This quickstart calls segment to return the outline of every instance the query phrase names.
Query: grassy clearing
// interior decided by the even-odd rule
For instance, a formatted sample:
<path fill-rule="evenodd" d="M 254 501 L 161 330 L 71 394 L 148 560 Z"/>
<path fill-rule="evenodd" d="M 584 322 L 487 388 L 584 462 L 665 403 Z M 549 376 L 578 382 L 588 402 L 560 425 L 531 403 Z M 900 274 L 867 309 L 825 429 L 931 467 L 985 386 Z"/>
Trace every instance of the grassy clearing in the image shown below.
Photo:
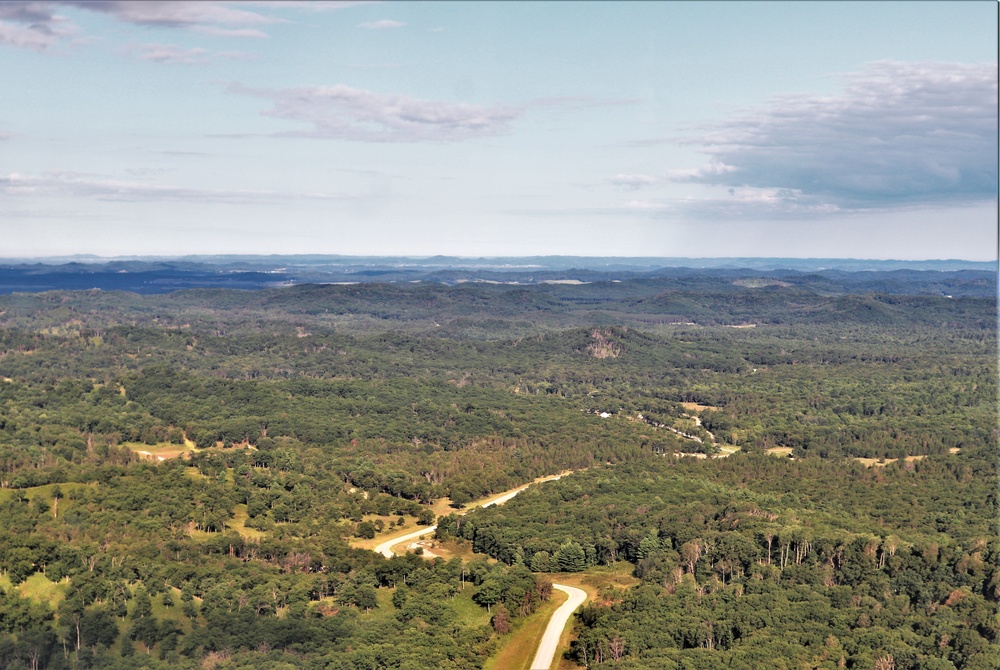
<path fill-rule="evenodd" d="M 54 610 L 65 597 L 69 584 L 68 579 L 58 583 L 50 581 L 43 573 L 34 573 L 19 585 L 14 586 L 6 573 L 0 573 L 0 588 L 5 592 L 14 592 L 39 603 L 46 603 Z"/>
<path fill-rule="evenodd" d="M 719 408 L 715 406 L 710 406 L 692 402 L 683 402 L 681 404 L 686 411 L 691 412 L 701 412 L 707 410 L 717 411 Z"/>
<path fill-rule="evenodd" d="M 168 591 L 171 595 L 173 606 L 167 606 L 163 604 L 163 594 L 158 594 L 151 597 L 152 612 L 157 619 L 174 621 L 182 629 L 185 634 L 189 634 L 192 630 L 192 624 L 190 619 L 183 614 L 182 609 L 182 603 L 180 599 L 181 589 L 171 588 Z"/>
<path fill-rule="evenodd" d="M 551 616 L 555 611 L 567 598 L 566 594 L 554 590 L 551 599 L 538 608 L 534 613 L 524 619 L 516 629 L 506 637 L 502 648 L 487 660 L 484 666 L 484 670 L 529 670 L 530 666 Z"/>
<path fill-rule="evenodd" d="M 852 460 L 854 460 L 863 464 L 866 468 L 875 467 L 883 467 L 900 459 L 897 458 L 881 459 L 856 457 Z M 910 462 L 921 460 L 927 457 L 926 455 L 915 455 L 903 457 L 905 461 Z"/>
<path fill-rule="evenodd" d="M 266 533 L 255 529 L 246 527 L 245 524 L 248 518 L 247 505 L 243 504 L 236 504 L 233 509 L 233 518 L 227 523 L 227 527 L 235 531 L 245 538 L 253 540 L 258 540 L 265 537 Z"/>
<path fill-rule="evenodd" d="M 31 501 L 40 496 L 45 500 L 51 503 L 53 499 L 53 492 L 56 487 L 59 487 L 62 493 L 62 497 L 59 503 L 59 510 L 60 514 L 71 506 L 73 502 L 67 498 L 71 491 L 77 491 L 96 486 L 96 484 L 87 484 L 72 482 L 66 483 L 50 484 L 34 487 L 24 489 L 26 498 Z M 0 503 L 9 499 L 14 495 L 14 489 L 5 488 L 0 490 Z"/>
<path fill-rule="evenodd" d="M 186 441 L 184 445 L 180 445 L 169 443 L 161 443 L 153 445 L 149 445 L 138 442 L 125 442 L 121 445 L 126 447 L 138 455 L 147 459 L 155 461 L 160 461 L 180 457 L 187 458 L 189 454 L 195 450 L 194 444 Z"/>
<path fill-rule="evenodd" d="M 478 626 L 487 625 L 491 619 L 491 615 L 480 606 L 472 601 L 472 596 L 476 589 L 472 586 L 466 583 L 466 589 L 458 591 L 452 602 L 455 611 L 460 624 L 466 626 Z"/>
<path fill-rule="evenodd" d="M 788 457 L 793 453 L 793 448 L 789 447 L 773 447 L 765 450 L 766 455 L 771 455 L 783 457 Z"/>
<path fill-rule="evenodd" d="M 578 573 L 551 573 L 547 575 L 554 582 L 579 588 L 587 592 L 588 596 L 588 602 L 601 602 L 608 603 L 613 591 L 630 588 L 639 584 L 639 580 L 633 576 L 633 565 L 624 560 L 613 565 L 593 567 L 584 572 Z"/>
<path fill-rule="evenodd" d="M 198 480 L 204 480 L 208 478 L 199 472 L 198 468 L 192 466 L 185 468 L 185 475 L 193 479 Z"/>
<path fill-rule="evenodd" d="M 477 558 L 485 558 L 484 554 L 477 554 L 472 551 L 472 545 L 470 541 L 464 539 L 460 540 L 451 539 L 447 541 L 441 541 L 430 539 L 425 541 L 421 544 L 426 544 L 425 555 L 429 552 L 446 560 L 450 560 L 453 558 L 459 558 L 464 562 L 468 562 Z M 492 563 L 496 560 L 487 557 L 487 560 Z"/>

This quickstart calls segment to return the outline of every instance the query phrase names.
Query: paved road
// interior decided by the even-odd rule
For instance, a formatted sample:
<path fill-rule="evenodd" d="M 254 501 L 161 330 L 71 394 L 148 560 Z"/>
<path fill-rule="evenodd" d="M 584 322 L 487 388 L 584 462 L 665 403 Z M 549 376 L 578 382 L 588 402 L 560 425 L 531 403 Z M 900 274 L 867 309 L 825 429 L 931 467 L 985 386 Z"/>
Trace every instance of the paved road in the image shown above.
<path fill-rule="evenodd" d="M 387 558 L 391 558 L 394 554 L 391 547 L 404 542 L 408 542 L 424 535 L 432 533 L 436 530 L 436 525 L 432 525 L 417 530 L 405 535 L 392 538 L 378 545 L 374 550 L 377 553 L 381 554 Z"/>
<path fill-rule="evenodd" d="M 377 546 L 374 551 L 390 559 L 394 554 L 392 547 L 401 543 L 410 541 L 425 535 L 432 533 L 436 530 L 436 525 L 432 525 L 407 534 L 389 539 Z M 494 505 L 502 505 L 530 486 L 527 484 L 512 490 L 492 500 L 481 505 L 474 504 L 467 509 L 456 512 L 462 516 L 468 511 L 476 506 L 487 507 Z M 560 479 L 564 475 L 560 474 L 543 478 L 533 483 L 538 483 Z"/>
<path fill-rule="evenodd" d="M 501 505 L 508 501 L 527 488 L 532 484 L 527 484 L 510 491 L 502 495 L 495 499 L 481 505 L 481 507 L 488 507 L 494 505 Z M 561 479 L 563 475 L 560 474 L 547 477 L 532 483 L 541 483 Z"/>
<path fill-rule="evenodd" d="M 552 616 L 543 636 L 531 666 L 531 670 L 551 670 L 561 635 L 571 615 L 586 600 L 587 596 L 583 590 L 573 587 L 557 584 L 553 584 L 554 588 L 566 593 L 569 597 L 566 602 L 561 605 Z"/>
<path fill-rule="evenodd" d="M 548 624 L 530 670 L 550 670 L 558 647 L 561 635 L 571 615 L 586 599 L 586 594 L 582 589 L 553 583 L 552 587 L 568 594 L 568 600 L 556 610 Z M 392 547 L 434 532 L 437 525 L 432 525 L 401 536 L 391 538 L 378 545 L 374 551 L 390 559 L 394 554 Z M 524 485 L 481 505 L 483 507 L 494 505 L 502 505 L 530 486 Z M 560 478 L 564 475 L 555 475 L 539 481 L 552 481 Z M 467 510 L 458 513 L 463 515 Z"/>

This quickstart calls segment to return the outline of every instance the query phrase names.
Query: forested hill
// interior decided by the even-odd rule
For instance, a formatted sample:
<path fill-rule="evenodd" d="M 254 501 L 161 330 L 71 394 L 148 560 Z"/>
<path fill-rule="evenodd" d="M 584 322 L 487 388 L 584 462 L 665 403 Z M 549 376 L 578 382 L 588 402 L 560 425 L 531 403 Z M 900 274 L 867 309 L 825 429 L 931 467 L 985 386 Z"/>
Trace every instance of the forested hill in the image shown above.
<path fill-rule="evenodd" d="M 161 294 L 189 288 L 258 289 L 316 283 L 428 283 L 433 284 L 492 283 L 522 285 L 573 283 L 576 296 L 589 297 L 587 284 L 635 279 L 660 280 L 697 288 L 745 282 L 751 285 L 786 284 L 828 294 L 871 292 L 932 295 L 995 295 L 996 264 L 962 261 L 875 261 L 824 259 L 692 259 L 554 257 L 469 259 L 439 257 L 426 259 L 311 256 L 237 257 L 196 257 L 177 259 L 91 260 L 0 261 L 0 294 L 57 290 L 117 290 L 148 294 Z"/>
<path fill-rule="evenodd" d="M 139 295 L 127 292 L 73 291 L 0 295 L 0 324 L 9 327 L 103 328 L 119 325 L 179 328 L 268 331 L 323 327 L 355 332 L 412 331 L 449 337 L 483 339 L 514 337 L 540 329 L 610 325 L 631 326 L 646 329 L 660 325 L 682 324 L 743 326 L 754 325 L 848 323 L 906 327 L 912 325 L 993 328 L 996 310 L 996 275 L 963 272 L 945 276 L 933 273 L 914 278 L 906 273 L 867 276 L 865 283 L 833 280 L 817 275 L 799 278 L 798 283 L 759 276 L 736 278 L 714 274 L 603 282 L 580 285 L 551 284 L 523 285 L 468 283 L 462 285 L 375 283 L 340 285 L 307 285 L 251 291 L 192 289 L 160 295 Z"/>
<path fill-rule="evenodd" d="M 51 291 L 0 295 L 0 668 L 272 668 L 412 670 L 481 668 L 548 596 L 554 571 L 632 573 L 642 584 L 625 592 L 606 592 L 581 618 L 572 658 L 589 669 L 759 667 L 762 659 L 778 667 L 983 668 L 997 655 L 998 547 L 996 540 L 997 275 L 978 271 L 786 272 L 756 270 L 672 271 L 582 284 L 419 281 L 311 284 L 253 290 L 198 288 L 146 295 L 129 291 Z M 383 557 L 353 544 L 431 524 L 438 515 L 451 552 L 474 560 Z M 503 510 L 448 517 L 451 507 L 571 468 L 579 472 Z"/>

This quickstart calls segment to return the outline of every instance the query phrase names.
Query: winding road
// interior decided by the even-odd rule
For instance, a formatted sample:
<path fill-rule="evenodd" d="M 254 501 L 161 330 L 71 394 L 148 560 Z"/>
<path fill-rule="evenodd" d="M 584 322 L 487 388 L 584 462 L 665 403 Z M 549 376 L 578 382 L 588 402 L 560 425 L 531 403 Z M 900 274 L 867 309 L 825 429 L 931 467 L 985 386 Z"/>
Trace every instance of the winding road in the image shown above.
<path fill-rule="evenodd" d="M 378 545 L 374 550 L 377 553 L 381 554 L 387 558 L 392 558 L 394 554 L 392 547 L 398 544 L 410 541 L 420 537 L 434 532 L 438 526 L 432 525 L 404 535 L 392 538 Z"/>
<path fill-rule="evenodd" d="M 494 505 L 502 505 L 533 484 L 561 479 L 565 474 L 559 474 L 544 477 L 506 492 L 497 496 L 485 499 L 486 502 L 475 503 L 467 508 L 458 512 L 459 515 L 463 515 L 471 509 L 478 507 L 488 507 Z M 405 542 L 409 542 L 420 537 L 434 532 L 438 526 L 432 525 L 403 535 L 390 538 L 375 547 L 374 551 L 390 559 L 394 554 L 392 547 Z"/>
<path fill-rule="evenodd" d="M 579 588 L 553 583 L 553 588 L 566 593 L 569 598 L 553 614 L 546 628 L 531 666 L 531 670 L 550 670 L 558 648 L 560 638 L 572 613 L 584 603 L 588 594 Z M 400 536 L 393 537 L 376 546 L 374 551 L 389 559 L 394 555 L 393 547 L 432 533 L 437 529 L 435 524 Z M 500 505 L 508 501 L 527 488 L 529 484 L 512 490 L 469 508 Z M 540 479 L 533 483 L 556 480 L 564 476 L 560 474 Z M 464 514 L 468 509 L 459 513 Z"/>
<path fill-rule="evenodd" d="M 546 628 L 531 666 L 529 670 L 549 670 L 552 666 L 562 633 L 574 611 L 584 603 L 587 597 L 587 593 L 578 588 L 553 583 L 554 588 L 563 592 L 569 596 L 566 602 L 561 605 L 552 616 Z"/>

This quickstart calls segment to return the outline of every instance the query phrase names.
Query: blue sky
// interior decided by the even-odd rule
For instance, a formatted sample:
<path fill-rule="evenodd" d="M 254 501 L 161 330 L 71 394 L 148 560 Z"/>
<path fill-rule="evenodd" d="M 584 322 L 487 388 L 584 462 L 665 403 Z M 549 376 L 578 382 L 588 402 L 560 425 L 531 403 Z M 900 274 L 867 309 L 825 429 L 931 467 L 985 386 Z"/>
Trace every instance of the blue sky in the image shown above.
<path fill-rule="evenodd" d="M 0 257 L 90 254 L 107 256 L 218 253 L 716 256 L 996 259 L 997 250 L 997 6 L 996 2 L 576 3 L 202 2 L 0 2 Z"/>

